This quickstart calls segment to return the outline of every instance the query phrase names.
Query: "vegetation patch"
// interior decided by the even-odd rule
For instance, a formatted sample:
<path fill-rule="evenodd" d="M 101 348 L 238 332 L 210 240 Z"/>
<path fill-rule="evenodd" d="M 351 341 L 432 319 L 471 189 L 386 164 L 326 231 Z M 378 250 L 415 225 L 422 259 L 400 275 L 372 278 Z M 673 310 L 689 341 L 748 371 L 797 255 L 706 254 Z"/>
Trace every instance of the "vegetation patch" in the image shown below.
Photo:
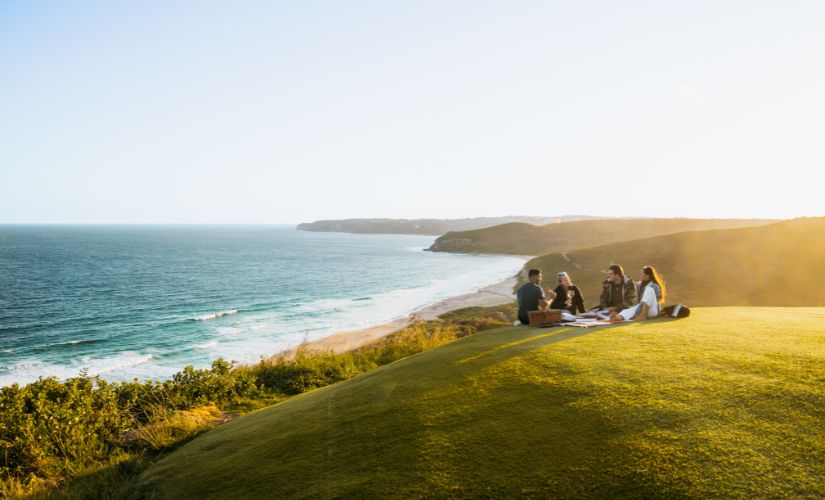
<path fill-rule="evenodd" d="M 451 313 L 445 321 L 419 322 L 355 351 L 345 353 L 298 351 L 295 356 L 264 359 L 252 366 L 237 366 L 222 359 L 216 360 L 209 369 L 186 368 L 165 382 L 139 381 L 110 383 L 99 377 L 80 376 L 62 382 L 53 377 L 22 386 L 16 384 L 0 389 L 0 443 L 3 460 L 0 469 L 0 495 L 11 497 L 41 492 L 68 498 L 86 497 L 91 490 L 97 495 L 117 497 L 135 493 L 129 484 L 156 457 L 186 442 L 204 431 L 237 415 L 275 404 L 291 396 L 347 379 L 402 358 L 483 330 L 512 323 L 515 309 L 509 305 L 489 309 L 479 308 Z"/>
<path fill-rule="evenodd" d="M 336 385 L 315 390 L 231 421 L 193 440 L 150 467 L 141 480 L 143 492 L 163 498 L 334 497 L 414 496 L 507 497 L 525 496 L 554 497 L 722 497 L 825 496 L 825 341 L 825 309 L 697 308 L 688 320 L 663 319 L 591 329 L 510 327 L 486 331 L 392 363 Z"/>

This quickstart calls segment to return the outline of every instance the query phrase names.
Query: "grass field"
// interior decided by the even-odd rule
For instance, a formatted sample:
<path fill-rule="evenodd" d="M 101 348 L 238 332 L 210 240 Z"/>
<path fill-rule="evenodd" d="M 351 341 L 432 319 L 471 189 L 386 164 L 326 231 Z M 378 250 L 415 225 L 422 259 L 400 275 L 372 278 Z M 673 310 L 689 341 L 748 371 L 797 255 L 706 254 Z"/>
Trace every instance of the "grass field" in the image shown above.
<path fill-rule="evenodd" d="M 529 255 L 539 255 L 644 238 L 687 231 L 739 228 L 763 225 L 777 221 L 751 219 L 622 219 L 575 221 L 537 226 L 525 223 L 510 223 L 477 230 L 450 232 L 436 239 L 430 249 L 435 251 Z"/>
<path fill-rule="evenodd" d="M 629 496 L 707 497 L 824 496 L 825 492 L 825 308 L 699 308 L 686 320 L 663 319 L 586 330 L 567 328 L 539 329 L 520 327 L 486 331 L 398 361 L 335 385 L 312 391 L 222 425 L 189 443 L 153 465 L 142 479 L 142 494 L 162 498 L 349 497 L 393 496 L 580 497 Z"/>
<path fill-rule="evenodd" d="M 642 265 L 653 265 L 663 274 L 668 285 L 668 303 L 683 302 L 691 306 L 825 306 L 825 217 L 792 220 L 760 227 L 686 232 L 571 251 L 567 256 L 557 253 L 538 257 L 525 264 L 525 268 L 538 267 L 544 271 L 546 288 L 555 288 L 557 271 L 566 270 L 583 292 L 587 308 L 597 306 L 606 269 L 613 263 L 621 264 L 633 280 L 638 280 Z"/>

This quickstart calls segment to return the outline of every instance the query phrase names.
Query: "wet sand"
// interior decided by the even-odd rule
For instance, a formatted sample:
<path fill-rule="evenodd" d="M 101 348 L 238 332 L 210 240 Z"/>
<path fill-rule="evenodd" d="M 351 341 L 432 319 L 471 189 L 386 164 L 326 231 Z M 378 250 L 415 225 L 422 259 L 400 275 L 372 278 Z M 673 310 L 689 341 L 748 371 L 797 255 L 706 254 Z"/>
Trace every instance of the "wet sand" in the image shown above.
<path fill-rule="evenodd" d="M 445 299 L 414 311 L 407 317 L 398 319 L 388 323 L 360 329 L 340 332 L 307 343 L 302 346 L 311 351 L 326 351 L 343 352 L 357 348 L 397 331 L 406 326 L 416 319 L 425 320 L 435 320 L 441 315 L 454 310 L 470 307 L 487 307 L 511 302 L 516 299 L 512 290 L 517 281 L 515 276 L 503 281 L 483 288 L 477 291 Z M 285 354 L 293 353 L 295 349 L 288 349 Z"/>

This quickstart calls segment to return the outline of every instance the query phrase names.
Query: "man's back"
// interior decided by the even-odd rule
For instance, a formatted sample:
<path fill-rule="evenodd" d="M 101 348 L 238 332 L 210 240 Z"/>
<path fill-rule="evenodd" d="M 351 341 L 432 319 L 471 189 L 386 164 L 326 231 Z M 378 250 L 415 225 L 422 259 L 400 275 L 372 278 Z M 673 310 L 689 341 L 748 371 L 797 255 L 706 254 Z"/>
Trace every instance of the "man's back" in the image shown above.
<path fill-rule="evenodd" d="M 528 312 L 538 310 L 539 308 L 539 301 L 545 298 L 543 289 L 537 284 L 530 282 L 528 282 L 518 290 L 517 295 L 519 309 L 518 311 L 519 319 L 522 323 L 527 324 Z"/>

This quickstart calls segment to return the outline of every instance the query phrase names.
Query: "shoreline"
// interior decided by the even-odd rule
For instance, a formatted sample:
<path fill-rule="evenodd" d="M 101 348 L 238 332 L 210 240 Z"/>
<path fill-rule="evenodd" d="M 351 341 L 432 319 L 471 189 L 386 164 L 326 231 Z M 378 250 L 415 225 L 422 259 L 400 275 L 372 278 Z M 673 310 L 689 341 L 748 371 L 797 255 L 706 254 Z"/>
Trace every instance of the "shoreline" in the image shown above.
<path fill-rule="evenodd" d="M 436 320 L 439 316 L 451 311 L 471 307 L 486 307 L 503 304 L 515 300 L 515 294 L 512 290 L 517 283 L 517 275 L 513 275 L 505 280 L 483 287 L 475 291 L 440 300 L 434 303 L 416 309 L 403 318 L 396 319 L 386 323 L 358 329 L 342 331 L 283 350 L 270 356 L 275 357 L 283 356 L 291 357 L 299 347 L 311 352 L 333 351 L 339 353 L 355 349 L 391 334 L 407 326 L 416 320 Z"/>

